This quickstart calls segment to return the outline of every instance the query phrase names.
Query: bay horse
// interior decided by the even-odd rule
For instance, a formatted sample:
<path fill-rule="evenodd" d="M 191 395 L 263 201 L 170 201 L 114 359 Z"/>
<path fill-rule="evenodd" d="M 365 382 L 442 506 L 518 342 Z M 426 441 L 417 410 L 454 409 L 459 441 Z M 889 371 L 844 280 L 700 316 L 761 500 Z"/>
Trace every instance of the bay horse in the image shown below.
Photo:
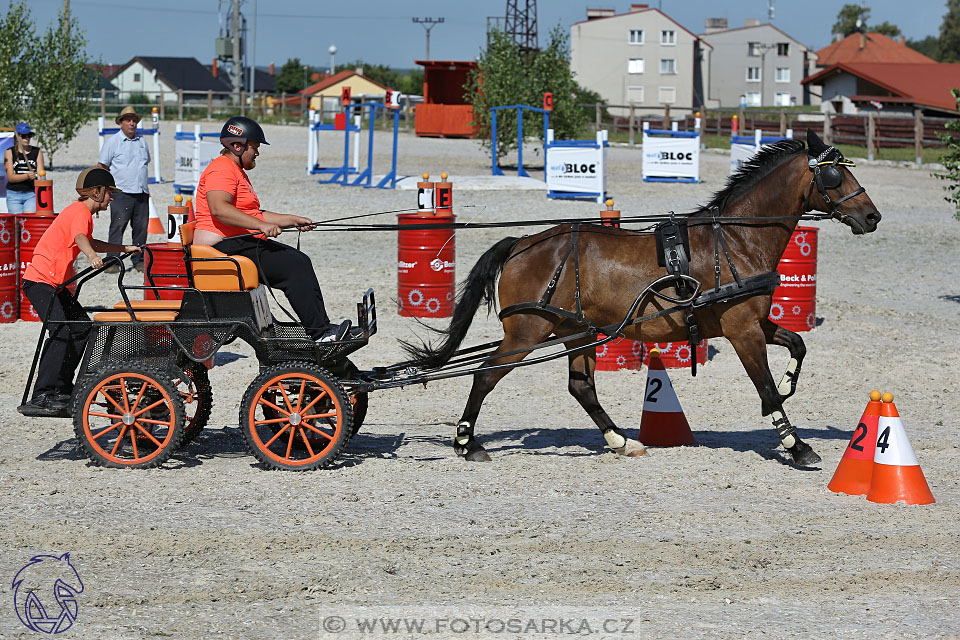
<path fill-rule="evenodd" d="M 806 349 L 801 337 L 768 319 L 777 265 L 801 215 L 816 209 L 845 224 L 857 235 L 875 231 L 881 215 L 847 167 L 853 164 L 808 129 L 806 143 L 787 139 L 764 147 L 727 180 L 708 205 L 684 216 L 689 238 L 689 275 L 701 283 L 716 283 L 727 289 L 747 281 L 773 277 L 773 285 L 742 298 L 713 298 L 714 303 L 688 308 L 701 338 L 725 337 L 732 345 L 760 395 L 762 416 L 771 416 L 775 430 L 796 465 L 813 466 L 821 459 L 797 434 L 783 410 L 783 402 L 794 393 Z M 664 309 L 661 298 L 644 287 L 665 277 L 666 268 L 659 265 L 654 234 L 588 224 L 562 224 L 526 238 L 506 237 L 485 252 L 461 286 L 452 319 L 439 344 L 404 345 L 416 365 L 437 368 L 450 360 L 462 342 L 481 303 L 492 309 L 496 276 L 504 337 L 483 365 L 517 364 L 536 346 L 554 335 L 570 350 L 596 341 L 596 327 L 620 326 L 629 312 L 632 320 L 656 316 L 622 328 L 621 334 L 629 339 L 652 342 L 685 341 L 690 335 L 687 321 L 673 313 L 649 314 Z M 608 446 L 620 455 L 645 455 L 645 446 L 625 436 L 600 405 L 595 388 L 595 349 L 589 348 L 569 353 L 569 391 L 598 426 Z M 469 461 L 490 461 L 490 457 L 473 433 L 483 400 L 509 371 L 510 367 L 475 372 L 471 391 L 455 433 L 454 452 Z M 766 344 L 787 347 L 792 358 L 780 384 L 775 383 L 768 366 Z M 683 299 L 684 283 L 672 280 L 663 292 Z"/>

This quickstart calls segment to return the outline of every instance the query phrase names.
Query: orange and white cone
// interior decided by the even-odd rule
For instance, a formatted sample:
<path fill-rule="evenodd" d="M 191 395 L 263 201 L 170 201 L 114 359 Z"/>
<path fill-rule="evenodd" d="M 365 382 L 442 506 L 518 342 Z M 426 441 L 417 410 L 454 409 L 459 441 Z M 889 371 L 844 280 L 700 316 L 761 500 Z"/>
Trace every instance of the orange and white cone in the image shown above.
<path fill-rule="evenodd" d="M 874 465 L 874 458 L 881 405 L 881 393 L 875 389 L 870 395 L 870 400 L 855 430 L 831 481 L 828 485 L 828 489 L 834 492 L 852 495 L 866 495 L 870 488 Z"/>
<path fill-rule="evenodd" d="M 166 235 L 167 231 L 166 226 L 161 220 L 152 200 L 152 196 L 148 195 L 149 217 L 148 230 L 148 234 Z"/>
<path fill-rule="evenodd" d="M 882 397 L 874 462 L 873 474 L 867 500 L 879 503 L 895 503 L 901 500 L 909 504 L 930 504 L 935 502 L 904 428 L 890 393 L 885 393 Z"/>
<path fill-rule="evenodd" d="M 659 350 L 653 348 L 649 353 L 648 375 L 638 440 L 648 446 L 680 446 L 696 444 L 694 436 L 685 417 L 684 413 L 661 360 Z"/>

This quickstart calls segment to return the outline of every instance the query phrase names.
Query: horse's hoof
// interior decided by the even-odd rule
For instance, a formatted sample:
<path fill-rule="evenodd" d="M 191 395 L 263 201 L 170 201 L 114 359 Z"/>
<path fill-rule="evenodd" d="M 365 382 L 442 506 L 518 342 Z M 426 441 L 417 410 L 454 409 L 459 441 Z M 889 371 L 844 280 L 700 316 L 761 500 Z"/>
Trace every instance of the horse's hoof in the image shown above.
<path fill-rule="evenodd" d="M 624 446 L 612 450 L 619 455 L 629 457 L 637 457 L 649 455 L 645 446 L 638 441 L 627 438 Z"/>
<path fill-rule="evenodd" d="M 812 466 L 822 461 L 821 457 L 810 447 L 804 443 L 799 443 L 794 446 L 790 452 L 796 465 L 803 466 Z"/>
<path fill-rule="evenodd" d="M 477 449 L 466 454 L 463 458 L 467 461 L 474 462 L 491 462 L 492 460 L 485 450 L 481 449 Z"/>

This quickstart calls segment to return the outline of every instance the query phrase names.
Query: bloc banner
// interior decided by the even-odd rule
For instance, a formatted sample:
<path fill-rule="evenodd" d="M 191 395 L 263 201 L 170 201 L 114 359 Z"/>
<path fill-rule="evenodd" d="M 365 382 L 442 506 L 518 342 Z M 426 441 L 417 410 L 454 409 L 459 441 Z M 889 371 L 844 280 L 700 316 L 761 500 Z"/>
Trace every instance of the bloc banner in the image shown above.
<path fill-rule="evenodd" d="M 643 139 L 643 150 L 642 175 L 643 179 L 652 178 L 681 178 L 699 181 L 700 149 L 701 137 L 667 137 L 651 136 L 644 132 Z"/>
<path fill-rule="evenodd" d="M 222 145 L 218 142 L 212 142 L 205 140 L 197 141 L 188 139 L 175 141 L 175 175 L 174 180 L 175 184 L 183 186 L 196 186 L 199 176 L 210 162 L 218 156 Z M 200 166 L 195 166 L 198 160 Z"/>
<path fill-rule="evenodd" d="M 574 147 L 548 146 L 548 161 L 546 181 L 548 191 L 579 193 L 605 193 L 606 176 L 605 172 L 606 148 L 599 144 L 595 147 Z"/>
<path fill-rule="evenodd" d="M 730 149 L 730 174 L 735 173 L 743 163 L 750 159 L 757 151 L 756 147 L 752 144 L 732 143 Z"/>

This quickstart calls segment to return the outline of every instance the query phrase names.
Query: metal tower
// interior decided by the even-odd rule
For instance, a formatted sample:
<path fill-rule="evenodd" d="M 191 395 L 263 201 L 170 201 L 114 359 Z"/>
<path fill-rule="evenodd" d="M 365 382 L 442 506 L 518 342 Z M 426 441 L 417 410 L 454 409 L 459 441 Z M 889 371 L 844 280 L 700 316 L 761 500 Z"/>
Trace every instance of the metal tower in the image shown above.
<path fill-rule="evenodd" d="M 515 41 L 522 51 L 538 51 L 537 4 L 536 0 L 506 0 L 506 13 L 504 23 L 504 32 Z"/>

